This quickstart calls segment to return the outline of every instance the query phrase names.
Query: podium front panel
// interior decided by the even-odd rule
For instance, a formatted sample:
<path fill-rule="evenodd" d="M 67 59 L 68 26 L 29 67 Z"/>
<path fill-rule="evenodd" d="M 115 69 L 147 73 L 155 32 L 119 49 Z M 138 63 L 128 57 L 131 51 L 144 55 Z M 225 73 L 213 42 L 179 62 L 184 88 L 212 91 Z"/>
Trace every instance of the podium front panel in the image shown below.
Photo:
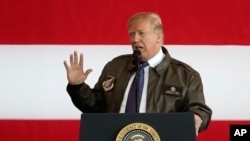
<path fill-rule="evenodd" d="M 193 113 L 143 113 L 131 114 L 125 113 L 127 114 L 111 113 L 83 113 L 81 116 L 80 139 L 80 141 L 116 141 L 117 136 L 124 127 L 133 123 L 143 123 L 148 125 L 154 129 L 159 135 L 161 141 L 196 141 L 194 117 Z"/>

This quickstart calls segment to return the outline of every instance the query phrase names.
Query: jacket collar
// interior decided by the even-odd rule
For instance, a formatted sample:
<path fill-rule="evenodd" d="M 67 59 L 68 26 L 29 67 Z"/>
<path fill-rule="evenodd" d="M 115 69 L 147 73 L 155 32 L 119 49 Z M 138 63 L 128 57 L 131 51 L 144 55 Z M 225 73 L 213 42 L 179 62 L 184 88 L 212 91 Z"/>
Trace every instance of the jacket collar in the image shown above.
<path fill-rule="evenodd" d="M 170 54 L 169 54 L 167 49 L 166 48 L 162 46 L 162 50 L 165 55 L 164 59 L 160 62 L 162 63 L 160 63 L 154 68 L 152 69 L 155 70 L 158 75 L 160 76 L 164 75 L 164 72 L 165 74 L 167 67 L 168 69 L 169 63 L 170 65 L 171 58 Z"/>
<path fill-rule="evenodd" d="M 155 67 L 154 68 L 150 67 L 151 68 L 157 72 L 157 74 L 161 76 L 162 74 L 163 76 L 163 74 L 169 65 L 170 63 L 171 57 L 167 50 L 164 46 L 162 46 L 162 50 L 165 55 L 164 59 Z M 129 60 L 128 69 L 126 70 L 134 72 L 136 71 L 136 66 L 133 64 L 132 59 L 133 59 L 131 54 L 131 59 Z"/>

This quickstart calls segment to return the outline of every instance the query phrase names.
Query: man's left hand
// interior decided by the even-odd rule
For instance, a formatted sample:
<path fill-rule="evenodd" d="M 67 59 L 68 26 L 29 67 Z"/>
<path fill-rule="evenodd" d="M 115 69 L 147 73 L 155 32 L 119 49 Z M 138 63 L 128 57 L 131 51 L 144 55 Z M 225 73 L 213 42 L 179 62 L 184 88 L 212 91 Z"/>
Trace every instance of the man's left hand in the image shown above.
<path fill-rule="evenodd" d="M 200 118 L 201 117 L 195 114 L 194 116 L 195 122 L 195 123 L 196 136 L 198 136 L 199 129 L 201 125 L 202 121 L 202 119 Z"/>

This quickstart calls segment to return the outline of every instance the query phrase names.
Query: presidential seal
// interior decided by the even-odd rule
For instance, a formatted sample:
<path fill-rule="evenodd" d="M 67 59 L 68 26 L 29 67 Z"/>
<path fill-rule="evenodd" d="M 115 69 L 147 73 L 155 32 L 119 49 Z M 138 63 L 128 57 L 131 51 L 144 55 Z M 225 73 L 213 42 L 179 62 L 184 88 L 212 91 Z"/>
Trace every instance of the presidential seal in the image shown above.
<path fill-rule="evenodd" d="M 161 141 L 159 136 L 155 129 L 148 125 L 144 123 L 132 123 L 122 128 L 122 129 L 118 134 L 116 138 L 116 141 Z"/>

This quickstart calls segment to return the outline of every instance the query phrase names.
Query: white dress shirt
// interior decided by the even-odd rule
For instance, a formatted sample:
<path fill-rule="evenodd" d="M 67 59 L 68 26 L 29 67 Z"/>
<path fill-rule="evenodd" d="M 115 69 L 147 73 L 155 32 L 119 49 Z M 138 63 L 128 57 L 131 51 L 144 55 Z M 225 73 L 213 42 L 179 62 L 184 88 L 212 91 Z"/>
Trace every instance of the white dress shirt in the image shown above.
<path fill-rule="evenodd" d="M 142 94 L 141 101 L 139 109 L 139 113 L 145 113 L 146 111 L 146 107 L 147 91 L 148 83 L 149 71 L 149 67 L 153 67 L 153 68 L 159 64 L 163 59 L 165 56 L 165 55 L 162 51 L 161 49 L 154 57 L 149 60 L 148 59 L 149 66 L 145 67 L 144 70 L 145 71 L 144 76 L 144 84 Z M 129 91 L 132 83 L 135 77 L 135 72 L 131 77 L 129 81 L 126 89 L 125 92 L 122 103 L 120 109 L 120 113 L 125 113 L 126 105 Z"/>

